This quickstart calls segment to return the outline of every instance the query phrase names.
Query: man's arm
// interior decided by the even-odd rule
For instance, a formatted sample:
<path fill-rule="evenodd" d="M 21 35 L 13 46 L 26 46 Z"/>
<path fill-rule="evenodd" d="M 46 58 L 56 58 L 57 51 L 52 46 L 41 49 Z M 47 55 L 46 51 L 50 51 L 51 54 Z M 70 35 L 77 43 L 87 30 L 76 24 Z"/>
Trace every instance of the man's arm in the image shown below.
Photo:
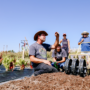
<path fill-rule="evenodd" d="M 56 62 L 56 58 L 54 57 L 56 57 L 55 52 L 55 50 L 52 52 L 53 62 Z"/>
<path fill-rule="evenodd" d="M 68 53 L 70 53 L 70 41 L 68 39 L 68 49 L 69 49 Z"/>
<path fill-rule="evenodd" d="M 39 64 L 37 63 L 44 63 L 50 65 L 51 65 L 49 61 L 48 60 L 40 59 L 39 59 L 35 57 L 35 51 L 36 53 L 35 48 L 35 46 L 31 45 L 29 49 L 29 53 L 30 59 L 31 62 Z"/>
<path fill-rule="evenodd" d="M 56 62 L 56 60 L 57 59 L 53 58 L 53 62 Z"/>
<path fill-rule="evenodd" d="M 60 40 L 60 45 L 62 42 L 62 40 Z"/>
<path fill-rule="evenodd" d="M 55 33 L 56 39 L 55 43 L 51 46 L 51 49 L 55 49 L 56 47 L 59 43 L 59 33 L 57 32 Z"/>
<path fill-rule="evenodd" d="M 79 45 L 85 40 L 83 39 L 77 44 Z"/>
<path fill-rule="evenodd" d="M 51 64 L 48 60 L 40 59 L 36 58 L 36 57 L 32 55 L 31 54 L 30 59 L 31 62 L 39 64 L 39 63 L 43 63 L 47 64 L 51 66 Z"/>

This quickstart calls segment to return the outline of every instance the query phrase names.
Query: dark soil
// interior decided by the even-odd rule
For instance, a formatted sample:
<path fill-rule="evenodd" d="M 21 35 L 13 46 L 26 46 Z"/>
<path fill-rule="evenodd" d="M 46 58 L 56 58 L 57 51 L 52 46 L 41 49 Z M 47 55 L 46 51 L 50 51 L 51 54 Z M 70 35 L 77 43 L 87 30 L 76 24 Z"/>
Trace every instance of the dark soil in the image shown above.
<path fill-rule="evenodd" d="M 27 77 L 21 80 L 15 81 L 11 81 L 2 85 L 0 85 L 0 90 L 90 90 L 90 76 L 87 76 L 83 78 L 83 77 L 71 75 L 67 75 L 64 73 L 60 72 L 58 73 L 54 73 L 44 74 L 36 76 L 33 76 L 29 78 Z"/>

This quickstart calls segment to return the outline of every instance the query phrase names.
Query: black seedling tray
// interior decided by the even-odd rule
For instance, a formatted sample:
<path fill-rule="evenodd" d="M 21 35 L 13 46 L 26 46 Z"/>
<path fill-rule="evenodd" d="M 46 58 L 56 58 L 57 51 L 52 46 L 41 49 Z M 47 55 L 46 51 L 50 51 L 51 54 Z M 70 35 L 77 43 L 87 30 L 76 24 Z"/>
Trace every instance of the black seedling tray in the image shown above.
<path fill-rule="evenodd" d="M 29 76 L 33 75 L 34 71 L 34 69 L 25 68 L 24 70 L 19 70 L 19 68 L 17 68 L 13 71 L 5 71 L 5 69 L 2 65 L 1 67 L 3 68 L 0 68 L 1 72 L 0 70 L 0 83 L 8 81 L 17 79 L 25 77 L 31 77 Z"/>

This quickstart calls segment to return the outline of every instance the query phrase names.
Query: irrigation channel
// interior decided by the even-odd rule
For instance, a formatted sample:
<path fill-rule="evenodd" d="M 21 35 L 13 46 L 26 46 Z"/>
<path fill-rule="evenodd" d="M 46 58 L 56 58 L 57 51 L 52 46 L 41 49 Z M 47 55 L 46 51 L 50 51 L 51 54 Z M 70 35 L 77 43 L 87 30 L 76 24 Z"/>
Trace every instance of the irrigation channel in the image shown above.
<path fill-rule="evenodd" d="M 16 68 L 12 71 L 6 71 L 3 65 L 1 65 L 0 68 L 0 84 L 2 84 L 8 81 L 19 79 L 21 79 L 25 77 L 30 77 L 32 74 L 33 76 L 34 70 L 29 68 L 25 68 L 24 70 L 20 70 L 20 68 L 18 67 L 14 67 Z"/>

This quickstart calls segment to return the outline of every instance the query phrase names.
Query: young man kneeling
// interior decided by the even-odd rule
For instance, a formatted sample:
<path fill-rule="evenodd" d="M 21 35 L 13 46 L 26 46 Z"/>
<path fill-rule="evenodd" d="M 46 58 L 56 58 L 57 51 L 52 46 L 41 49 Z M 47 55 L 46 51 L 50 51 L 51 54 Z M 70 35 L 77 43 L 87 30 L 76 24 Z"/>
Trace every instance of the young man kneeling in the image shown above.
<path fill-rule="evenodd" d="M 55 43 L 53 45 L 42 43 L 45 42 L 46 37 L 48 34 L 44 31 L 40 31 L 38 32 L 34 35 L 34 39 L 36 42 L 30 46 L 29 51 L 30 61 L 32 62 L 32 66 L 33 66 L 35 72 L 34 73 L 35 77 L 36 76 L 40 74 L 47 73 L 58 72 L 58 70 L 52 66 L 51 67 L 51 63 L 47 60 L 47 51 L 50 51 L 51 49 L 55 49 L 56 47 L 59 43 L 59 34 L 57 32 L 55 33 L 56 39 Z"/>

